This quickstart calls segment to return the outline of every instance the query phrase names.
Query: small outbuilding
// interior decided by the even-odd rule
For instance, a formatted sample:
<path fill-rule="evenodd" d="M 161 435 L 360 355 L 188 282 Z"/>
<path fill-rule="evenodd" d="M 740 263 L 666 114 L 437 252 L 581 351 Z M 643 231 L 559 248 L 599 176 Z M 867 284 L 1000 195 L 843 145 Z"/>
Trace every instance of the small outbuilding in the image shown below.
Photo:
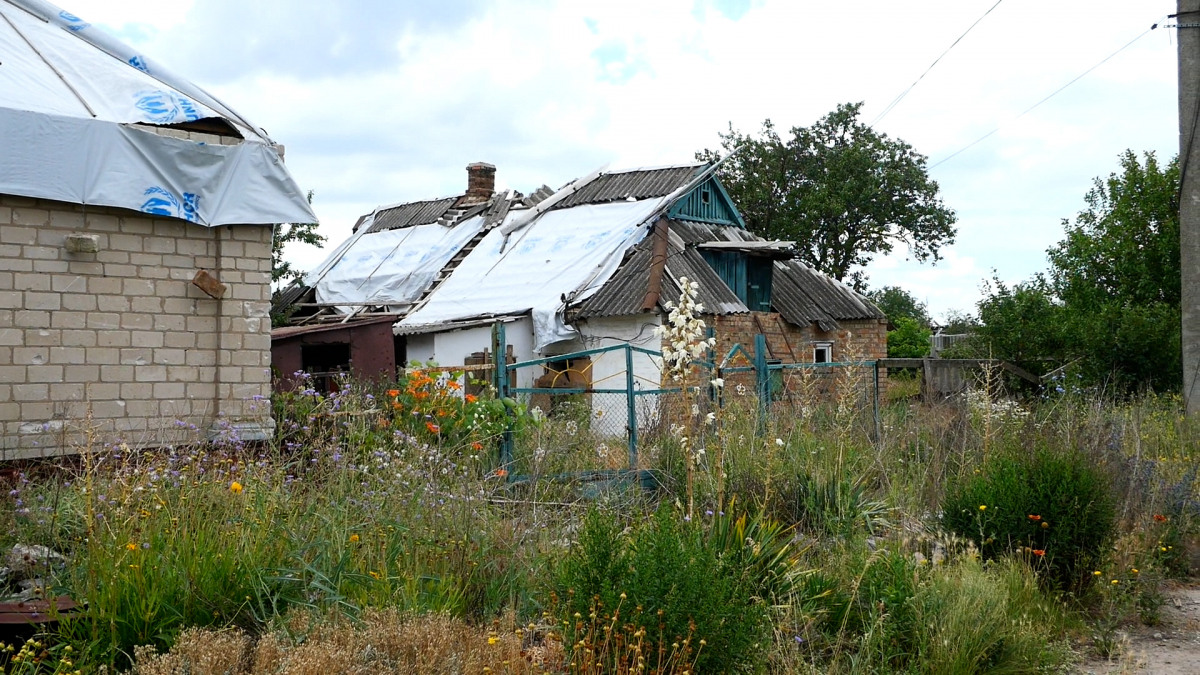
<path fill-rule="evenodd" d="M 270 292 L 272 225 L 287 222 L 314 222 L 316 218 L 283 164 L 283 147 L 226 104 L 79 18 L 40 0 L 0 0 L 0 413 L 0 460 L 96 449 L 118 442 L 139 446 L 195 441 L 218 435 L 244 439 L 263 438 L 270 430 Z"/>

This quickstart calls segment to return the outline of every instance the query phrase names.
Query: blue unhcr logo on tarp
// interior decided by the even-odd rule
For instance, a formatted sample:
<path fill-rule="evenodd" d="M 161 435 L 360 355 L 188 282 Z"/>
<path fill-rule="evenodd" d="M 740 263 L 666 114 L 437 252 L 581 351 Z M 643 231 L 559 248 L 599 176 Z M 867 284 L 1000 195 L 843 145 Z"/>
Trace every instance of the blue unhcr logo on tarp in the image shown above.
<path fill-rule="evenodd" d="M 179 218 L 192 222 L 199 222 L 198 209 L 199 195 L 185 192 L 181 200 L 164 188 L 156 186 L 147 189 L 143 194 L 149 198 L 141 207 L 141 211 L 149 214 Z"/>
<path fill-rule="evenodd" d="M 199 120 L 202 116 L 196 104 L 189 99 L 174 92 L 163 90 L 146 90 L 136 94 L 136 106 L 146 114 L 148 122 L 155 124 L 171 124 Z"/>
<path fill-rule="evenodd" d="M 143 58 L 141 56 L 135 55 L 128 60 L 129 65 L 133 66 L 135 68 L 144 72 L 148 72 L 148 69 Z"/>
<path fill-rule="evenodd" d="M 91 25 L 80 18 L 64 10 L 59 12 L 59 17 L 68 24 L 68 29 L 72 31 L 79 31 L 89 27 Z"/>

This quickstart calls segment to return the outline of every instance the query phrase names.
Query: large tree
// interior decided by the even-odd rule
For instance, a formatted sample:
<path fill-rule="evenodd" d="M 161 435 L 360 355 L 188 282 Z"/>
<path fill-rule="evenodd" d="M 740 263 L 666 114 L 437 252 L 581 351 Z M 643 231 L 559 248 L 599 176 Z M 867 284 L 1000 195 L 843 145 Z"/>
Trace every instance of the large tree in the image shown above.
<path fill-rule="evenodd" d="M 768 119 L 757 137 L 732 129 L 720 135 L 723 152 L 730 155 L 718 175 L 744 216 L 750 230 L 763 237 L 796 241 L 803 262 L 829 275 L 863 289 L 865 280 L 862 269 L 875 256 L 889 253 L 901 242 L 918 261 L 938 260 L 940 248 L 954 242 L 956 215 L 941 202 L 937 183 L 928 177 L 925 157 L 901 140 L 893 139 L 858 121 L 862 103 L 844 104 L 809 127 L 794 127 L 787 138 L 782 138 Z M 699 159 L 713 161 L 724 153 L 706 149 L 696 154 Z"/>
<path fill-rule="evenodd" d="M 1058 365 L 1071 363 L 1085 382 L 1127 391 L 1142 388 L 1173 390 L 1181 384 L 1179 220 L 1175 202 L 1180 171 L 1175 159 L 1163 167 L 1152 152 L 1140 158 L 1130 150 L 1119 156 L 1121 171 L 1096 180 L 1085 198 L 1085 207 L 1073 221 L 1064 220 L 1065 238 L 1047 251 L 1051 265 L 1049 273 L 1010 287 L 994 281 L 979 305 L 981 325 L 976 346 L 989 349 L 998 357 L 1013 360 L 1038 373 Z"/>

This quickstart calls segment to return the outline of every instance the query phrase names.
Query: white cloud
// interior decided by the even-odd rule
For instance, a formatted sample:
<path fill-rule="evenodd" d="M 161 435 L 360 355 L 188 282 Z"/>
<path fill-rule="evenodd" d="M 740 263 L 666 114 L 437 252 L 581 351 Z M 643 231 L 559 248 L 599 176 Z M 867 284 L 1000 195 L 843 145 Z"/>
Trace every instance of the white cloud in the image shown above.
<path fill-rule="evenodd" d="M 562 183 L 609 161 L 614 167 L 690 161 L 693 151 L 715 146 L 726 125 L 753 132 L 768 116 L 782 129 L 811 123 L 841 102 L 866 101 L 864 118 L 871 120 L 990 5 L 992 0 L 930 0 L 920 3 L 802 3 L 789 0 L 660 0 L 580 4 L 512 0 L 331 3 L 301 0 L 173 2 L 134 0 L 76 0 L 66 9 L 110 28 L 230 102 L 288 147 L 287 161 L 303 187 L 314 189 L 323 232 L 337 242 L 360 214 L 382 204 L 456 193 L 465 187 L 464 165 L 477 159 L 497 164 L 499 183 L 523 190 Z M 960 217 L 958 241 L 935 268 L 886 258 L 867 268 L 873 284 L 897 283 L 923 293 L 934 313 L 973 307 L 981 280 L 994 268 L 1006 279 L 1021 279 L 1045 267 L 1044 250 L 1061 236 L 1060 219 L 1078 212 L 1092 177 L 1110 172 L 1124 148 L 1175 154 L 1175 48 L 1161 27 L 1019 121 L 1016 115 L 1108 55 L 1175 7 L 1172 1 L 1007 0 L 974 29 L 878 126 L 888 134 L 906 140 L 935 163 L 1000 125 L 1000 132 L 930 171 Z M 299 249 L 288 252 L 302 265 L 314 264 L 323 254 Z"/>

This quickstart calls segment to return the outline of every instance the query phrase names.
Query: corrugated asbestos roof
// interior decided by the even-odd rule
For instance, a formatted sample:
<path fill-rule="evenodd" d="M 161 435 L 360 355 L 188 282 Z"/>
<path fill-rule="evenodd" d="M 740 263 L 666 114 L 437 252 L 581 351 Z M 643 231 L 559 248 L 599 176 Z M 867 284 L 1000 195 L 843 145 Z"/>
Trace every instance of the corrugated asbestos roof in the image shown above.
<path fill-rule="evenodd" d="M 456 196 L 435 200 L 414 202 L 403 204 L 383 210 L 377 212 L 368 232 L 376 232 L 438 222 L 453 206 L 460 197 Z"/>
<path fill-rule="evenodd" d="M 678 280 L 685 277 L 700 284 L 698 300 L 708 312 L 719 314 L 746 313 L 748 309 L 724 283 L 717 274 L 694 249 L 684 247 L 679 239 L 671 236 L 661 291 L 660 303 L 679 301 L 681 291 Z M 630 315 L 639 313 L 647 292 L 654 236 L 649 236 L 634 247 L 614 276 L 597 293 L 580 304 L 573 317 L 580 318 Z"/>
<path fill-rule="evenodd" d="M 813 270 L 797 260 L 775 261 L 772 288 L 772 308 L 793 324 L 803 326 L 814 322 L 824 331 L 836 329 L 838 320 L 881 319 L 886 318 L 876 307 L 847 287 Z M 660 301 L 678 301 L 680 294 L 678 279 L 685 276 L 700 283 L 700 301 L 708 313 L 721 314 L 744 313 L 749 311 L 696 250 L 697 245 L 717 241 L 761 242 L 765 241 L 741 228 L 672 220 L 670 224 L 668 254 Z M 653 239 L 648 237 L 635 247 L 614 276 L 594 295 L 577 306 L 573 314 L 575 318 L 629 315 L 639 313 L 648 288 Z"/>
<path fill-rule="evenodd" d="M 587 204 L 599 204 L 633 199 L 638 200 L 662 197 L 670 194 L 692 180 L 705 164 L 693 164 L 689 165 L 650 169 L 642 169 L 601 174 L 574 193 L 554 205 L 552 209 L 562 209 Z"/>

